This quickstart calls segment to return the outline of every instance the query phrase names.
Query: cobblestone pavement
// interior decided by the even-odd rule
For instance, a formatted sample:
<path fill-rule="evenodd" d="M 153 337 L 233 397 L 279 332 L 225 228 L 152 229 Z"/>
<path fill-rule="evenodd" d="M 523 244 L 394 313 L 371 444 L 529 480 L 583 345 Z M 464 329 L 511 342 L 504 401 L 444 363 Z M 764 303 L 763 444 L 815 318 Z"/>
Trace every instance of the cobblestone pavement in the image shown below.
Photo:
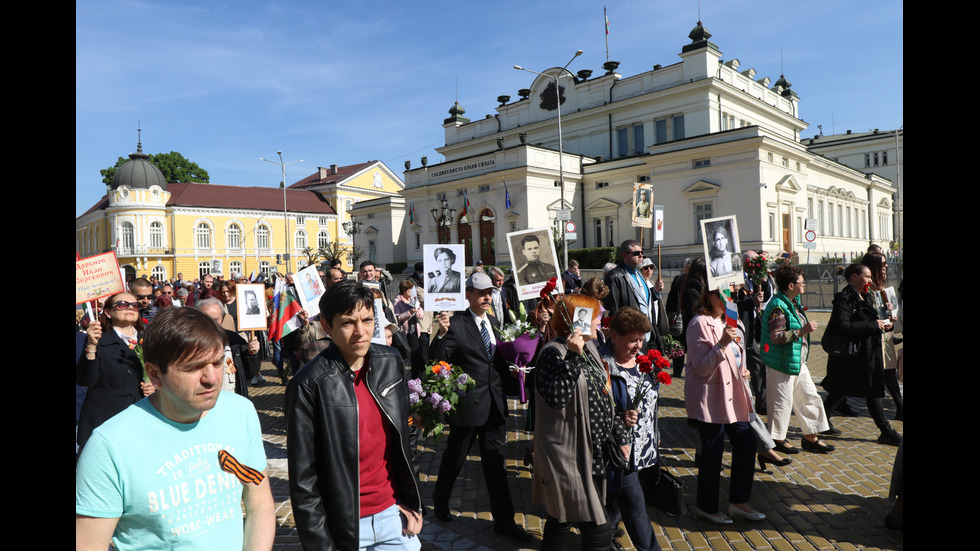
<path fill-rule="evenodd" d="M 854 418 L 834 417 L 834 423 L 844 434 L 827 440 L 838 447 L 829 456 L 804 452 L 794 456 L 791 466 L 756 472 L 751 503 L 768 517 L 758 524 L 740 520 L 723 528 L 693 517 L 697 470 L 693 464 L 697 434 L 687 426 L 683 396 L 685 379 L 676 379 L 661 391 L 662 449 L 667 467 L 685 483 L 685 513 L 676 519 L 648 508 L 658 540 L 665 550 L 713 549 L 722 550 L 903 549 L 903 534 L 883 528 L 884 518 L 892 506 L 887 497 L 896 448 L 876 443 L 878 433 L 861 399 L 849 399 L 850 404 L 861 416 Z M 539 549 L 543 525 L 543 509 L 531 501 L 531 469 L 521 461 L 530 444 L 531 435 L 523 430 L 525 407 L 512 399 L 507 467 L 518 522 L 536 539 L 526 548 L 494 533 L 476 445 L 456 482 L 450 507 L 456 518 L 447 524 L 436 520 L 431 513 L 431 495 L 445 439 L 438 446 L 429 438 L 422 445 L 420 477 L 428 514 L 421 537 L 423 551 L 446 550 L 498 550 Z M 277 506 L 278 529 L 274 550 L 301 550 L 290 507 L 283 408 L 284 390 L 271 363 L 264 363 L 262 371 L 268 382 L 250 389 L 263 429 L 273 493 Z M 830 313 L 811 313 L 811 318 L 819 322 L 808 364 L 818 386 L 826 371 L 826 357 L 818 343 Z M 894 418 L 894 403 L 888 398 L 884 399 L 887 416 Z M 794 427 L 788 438 L 799 447 L 800 431 Z M 624 549 L 633 549 L 627 536 L 618 540 Z M 903 422 L 893 422 L 895 429 L 903 433 Z M 731 455 L 725 454 L 726 477 Z M 722 494 L 727 493 L 727 482 L 722 480 Z M 574 538 L 569 538 L 569 548 L 576 549 Z M 728 498 L 721 495 L 722 507 Z"/>

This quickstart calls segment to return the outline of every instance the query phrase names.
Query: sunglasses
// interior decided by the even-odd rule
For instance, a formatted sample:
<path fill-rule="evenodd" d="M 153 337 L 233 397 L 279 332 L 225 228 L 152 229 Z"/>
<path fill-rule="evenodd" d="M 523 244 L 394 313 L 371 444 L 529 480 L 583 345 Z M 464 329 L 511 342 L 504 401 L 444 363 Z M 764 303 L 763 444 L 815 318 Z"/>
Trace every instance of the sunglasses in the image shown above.
<path fill-rule="evenodd" d="M 645 266 L 641 269 L 644 270 L 653 270 L 653 266 L 652 265 L 650 266 Z"/>
<path fill-rule="evenodd" d="M 138 300 L 152 299 L 153 298 L 153 294 L 143 295 L 136 294 L 138 295 L 135 295 Z"/>
<path fill-rule="evenodd" d="M 111 307 L 117 310 L 124 310 L 128 309 L 139 310 L 139 304 L 135 302 L 119 301 L 114 303 Z"/>
<path fill-rule="evenodd" d="M 628 253 L 631 256 L 637 257 L 641 257 L 641 259 L 644 255 L 642 251 L 641 250 L 639 251 L 635 251 Z"/>

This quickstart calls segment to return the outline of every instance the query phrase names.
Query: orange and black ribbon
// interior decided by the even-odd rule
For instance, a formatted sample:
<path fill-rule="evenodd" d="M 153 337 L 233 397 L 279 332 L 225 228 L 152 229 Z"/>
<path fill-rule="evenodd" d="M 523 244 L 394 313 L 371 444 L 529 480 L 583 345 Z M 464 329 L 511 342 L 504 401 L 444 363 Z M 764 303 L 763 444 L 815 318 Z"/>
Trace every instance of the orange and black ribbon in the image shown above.
<path fill-rule="evenodd" d="M 262 482 L 264 475 L 258 471 L 241 463 L 229 453 L 223 449 L 218 452 L 219 464 L 221 469 L 233 475 L 243 484 L 250 483 L 258 485 Z"/>

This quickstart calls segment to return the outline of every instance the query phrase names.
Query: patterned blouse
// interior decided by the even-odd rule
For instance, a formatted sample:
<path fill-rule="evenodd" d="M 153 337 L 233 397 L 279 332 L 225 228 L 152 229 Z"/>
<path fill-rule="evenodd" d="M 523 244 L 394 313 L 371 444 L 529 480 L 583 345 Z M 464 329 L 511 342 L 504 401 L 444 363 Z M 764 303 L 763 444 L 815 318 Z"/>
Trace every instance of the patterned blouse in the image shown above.
<path fill-rule="evenodd" d="M 538 391 L 550 408 L 561 409 L 566 406 L 574 394 L 581 373 L 584 369 L 588 383 L 589 426 L 592 437 L 592 448 L 593 458 L 592 473 L 596 476 L 605 476 L 606 468 L 601 446 L 610 434 L 619 447 L 628 444 L 625 427 L 620 419 L 615 416 L 608 375 L 592 342 L 586 342 L 586 353 L 591 358 L 586 361 L 586 356 L 568 351 L 563 362 L 558 350 L 550 347 L 543 350 L 538 360 L 535 371 L 535 382 Z M 564 344 L 564 338 L 560 337 L 557 341 Z"/>

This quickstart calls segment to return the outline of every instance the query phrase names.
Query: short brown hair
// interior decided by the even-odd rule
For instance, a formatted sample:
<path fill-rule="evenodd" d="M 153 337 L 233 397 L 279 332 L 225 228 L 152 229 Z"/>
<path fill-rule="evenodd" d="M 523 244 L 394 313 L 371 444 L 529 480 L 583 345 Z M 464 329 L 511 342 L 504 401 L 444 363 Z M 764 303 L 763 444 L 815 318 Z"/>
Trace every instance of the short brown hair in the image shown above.
<path fill-rule="evenodd" d="M 601 301 L 603 299 L 607 296 L 610 290 L 601 279 L 594 277 L 585 282 L 582 287 L 581 293 Z"/>
<path fill-rule="evenodd" d="M 782 291 L 786 291 L 789 284 L 795 284 L 797 280 L 803 273 L 802 269 L 799 266 L 787 263 L 784 263 L 772 274 L 779 290 Z"/>
<path fill-rule="evenodd" d="M 414 282 L 410 279 L 406 279 L 399 283 L 399 293 L 403 293 L 408 290 L 414 288 L 415 286 Z"/>
<path fill-rule="evenodd" d="M 652 331 L 652 325 L 646 314 L 636 308 L 630 307 L 624 307 L 617 312 L 610 322 L 610 328 L 619 335 L 628 335 L 636 333 L 647 333 Z"/>
<path fill-rule="evenodd" d="M 143 335 L 143 357 L 145 362 L 155 364 L 163 374 L 167 373 L 169 365 L 224 346 L 228 343 L 226 331 L 215 323 L 208 315 L 194 308 L 167 308 L 160 311 Z"/>
<path fill-rule="evenodd" d="M 593 317 L 597 316 L 600 311 L 600 302 L 594 298 L 581 294 L 564 295 L 558 302 L 555 307 L 551 322 L 551 326 L 557 335 L 562 336 L 567 336 L 571 333 L 570 326 L 572 315 L 574 312 L 575 308 L 591 308 Z"/>

